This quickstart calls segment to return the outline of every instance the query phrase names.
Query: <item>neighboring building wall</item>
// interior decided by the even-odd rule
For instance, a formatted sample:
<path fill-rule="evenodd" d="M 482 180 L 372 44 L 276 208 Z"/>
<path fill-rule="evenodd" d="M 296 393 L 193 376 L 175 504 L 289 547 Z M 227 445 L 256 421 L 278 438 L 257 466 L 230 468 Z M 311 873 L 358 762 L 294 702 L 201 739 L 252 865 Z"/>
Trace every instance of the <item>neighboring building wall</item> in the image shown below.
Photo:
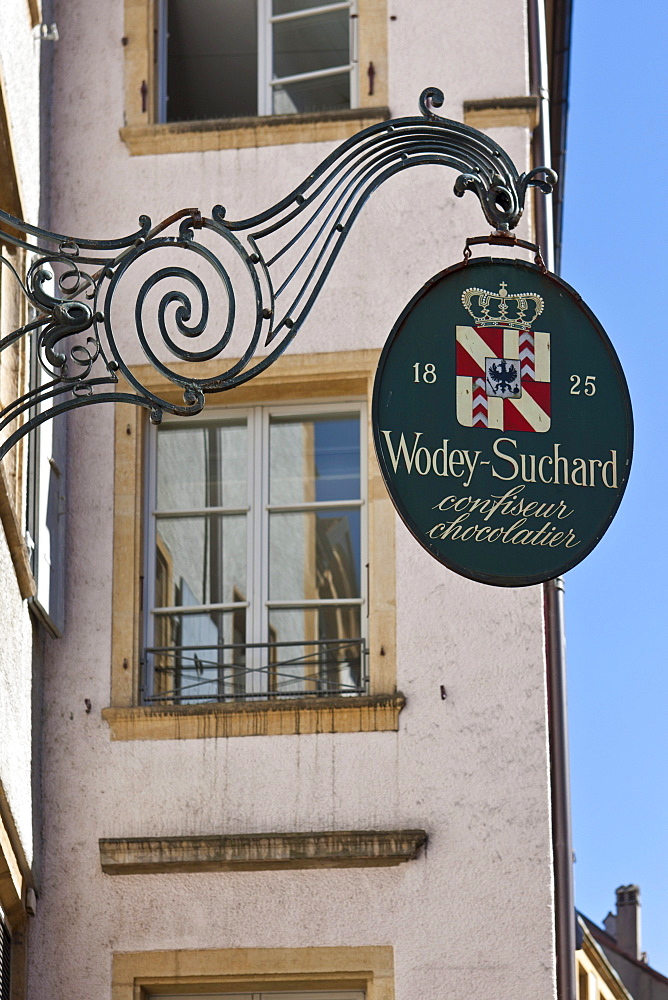
<path fill-rule="evenodd" d="M 97 406 L 71 413 L 67 625 L 63 639 L 49 643 L 43 745 L 44 827 L 42 895 L 35 923 L 30 996 L 36 1000 L 94 997 L 124 999 L 141 982 L 178 979 L 262 992 L 268 983 L 358 989 L 363 978 L 370 1000 L 483 996 L 504 1000 L 554 994 L 553 906 L 542 589 L 492 589 L 457 577 L 429 558 L 394 517 L 370 553 L 371 591 L 384 593 L 384 639 L 372 648 L 372 676 L 396 674 L 396 686 L 407 698 L 396 730 L 371 711 L 353 733 L 354 701 L 350 699 L 345 732 L 321 717 L 321 731 L 301 733 L 285 721 L 287 735 L 211 737 L 208 716 L 171 711 L 139 739 L 126 738 L 147 720 L 117 693 L 138 668 L 132 652 L 118 657 L 111 600 L 138 583 L 132 559 L 121 584 L 111 576 L 126 556 L 114 529 L 114 496 L 131 497 L 141 465 L 122 467 L 121 456 L 143 429 L 143 415 Z M 305 177 L 335 145 L 333 141 L 132 156 L 118 134 L 124 123 L 124 57 L 132 59 L 137 36 L 127 30 L 122 1 L 61 0 L 55 11 L 60 34 L 55 60 L 51 190 L 54 229 L 101 239 L 133 231 L 143 211 L 157 221 L 185 205 L 199 205 L 207 216 L 220 201 L 236 219 L 269 207 Z M 474 196 L 452 197 L 455 172 L 434 166 L 416 168 L 385 185 L 365 207 L 304 329 L 265 391 L 269 400 L 282 392 L 280 372 L 292 372 L 306 399 L 315 398 L 319 363 L 331 373 L 371 366 L 404 304 L 432 274 L 461 258 L 465 237 L 489 230 Z M 415 114 L 421 89 L 438 84 L 446 94 L 445 116 L 463 118 L 463 101 L 528 95 L 526 11 L 522 2 L 394 0 L 386 23 L 389 103 L 392 115 Z M 127 874 L 103 873 L 99 839 L 304 833 L 305 850 L 317 850 L 307 834 L 314 831 L 401 831 L 426 830 L 429 847 L 416 859 L 394 867 L 224 872 L 181 861 L 179 870 L 154 874 L 142 862 Z M 492 130 L 522 171 L 529 168 L 530 131 L 523 120 Z M 129 312 L 117 327 L 131 362 L 142 363 Z M 371 485 L 371 503 L 390 507 L 376 473 Z M 369 865 L 377 851 L 356 843 Z M 192 719 L 204 718 L 198 739 L 192 737 Z M 358 397 L 362 375 L 347 373 Z M 132 525 L 135 509 L 130 503 L 121 513 Z M 373 694 L 393 698 L 393 687 Z"/>
<path fill-rule="evenodd" d="M 34 825 L 32 804 L 33 784 L 33 627 L 26 600 L 35 590 L 24 540 L 25 523 L 27 444 L 17 448 L 0 466 L 0 717 L 0 918 L 7 928 L 10 947 L 3 951 L 3 962 L 11 955 L 11 1000 L 24 998 L 27 891 L 33 886 Z M 4 0 L 0 6 L 0 208 L 37 224 L 40 206 L 40 43 L 32 39 L 38 5 L 24 0 Z M 27 388 L 27 352 L 21 344 L 3 352 L 0 358 L 0 394 L 2 405 Z M 0 268 L 0 337 L 25 322 L 25 305 L 19 288 L 8 267 Z M 26 265 L 22 253 L 2 247 L 20 273 Z"/>
<path fill-rule="evenodd" d="M 581 920 L 589 935 L 629 992 L 634 1000 L 668 1000 L 668 978 L 650 966 L 641 949 L 640 918 L 640 891 L 638 885 L 624 885 L 617 888 L 615 913 L 609 913 L 604 922 L 605 931 L 583 916 Z"/>
<path fill-rule="evenodd" d="M 582 947 L 576 951 L 576 970 L 577 1000 L 636 1000 L 635 994 L 629 992 L 602 950 L 592 936 L 586 924 L 580 919 L 580 925 L 582 936 Z"/>

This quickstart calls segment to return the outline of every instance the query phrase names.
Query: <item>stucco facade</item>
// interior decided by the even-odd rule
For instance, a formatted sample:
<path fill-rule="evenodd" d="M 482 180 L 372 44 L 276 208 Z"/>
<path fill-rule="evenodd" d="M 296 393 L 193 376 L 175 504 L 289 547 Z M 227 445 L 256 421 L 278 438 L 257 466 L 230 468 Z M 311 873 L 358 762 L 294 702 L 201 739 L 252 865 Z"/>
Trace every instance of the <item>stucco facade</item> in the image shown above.
<path fill-rule="evenodd" d="M 140 705 L 137 609 L 145 568 L 141 537 L 146 533 L 144 413 L 101 404 L 68 414 L 67 544 L 64 636 L 44 636 L 40 855 L 37 913 L 31 917 L 28 996 L 37 1000 L 146 997 L 154 994 L 362 989 L 370 999 L 489 996 L 504 1000 L 555 993 L 554 910 L 542 588 L 487 588 L 454 575 L 424 553 L 392 512 L 377 472 L 371 441 L 361 473 L 369 480 L 368 588 L 370 687 L 362 712 L 351 698 L 331 708 L 288 710 L 223 706 L 147 710 Z M 48 189 L 51 230 L 104 239 L 133 231 L 142 212 L 157 222 L 182 207 L 225 205 L 229 219 L 253 215 L 283 198 L 338 144 L 335 138 L 301 141 L 203 149 L 201 133 L 187 150 L 180 129 L 172 151 L 155 152 L 156 135 L 169 150 L 169 129 L 141 118 L 140 95 L 127 85 L 142 58 L 141 2 L 58 0 L 53 11 L 60 38 L 54 46 L 49 171 L 40 181 L 36 102 L 27 112 L 36 123 L 15 149 L 26 178 L 26 213 L 35 216 L 41 184 Z M 488 231 L 475 196 L 453 197 L 453 172 L 424 165 L 393 178 L 370 198 L 289 354 L 254 388 L 210 404 L 367 402 L 373 363 L 402 307 L 430 276 L 461 258 L 465 237 Z M 391 116 L 415 114 L 420 91 L 433 84 L 445 91 L 444 116 L 463 120 L 466 102 L 478 102 L 481 123 L 525 171 L 531 168 L 529 32 L 524 0 L 455 0 L 444 5 L 397 0 L 377 5 L 383 29 L 368 41 Z M 0 537 L 3 594 L 0 680 L 9 694 L 0 704 L 0 732 L 16 722 L 16 743 L 0 739 L 0 779 L 30 858 L 30 619 Z M 20 70 L 37 102 L 35 53 L 9 45 L 6 18 L 28 19 L 28 4 L 15 0 L 0 9 L 0 56 L 9 109 Z M 143 364 L 128 299 L 120 299 L 116 333 L 130 362 Z M 407 852 L 368 839 L 370 831 L 425 831 L 426 845 Z M 313 864 L 303 865 L 278 838 L 269 849 L 253 836 L 294 834 Z M 209 838 L 251 837 L 240 865 L 221 863 L 221 853 L 238 849 Z M 308 835 L 344 832 L 352 836 L 319 848 Z M 113 842 L 119 864 L 104 869 L 100 841 Z M 137 847 L 138 837 L 151 864 L 122 865 Z M 518 235 L 533 236 L 531 203 Z M 270 851 L 287 852 L 290 860 L 272 865 Z M 364 97 L 365 114 L 374 115 L 374 101 Z"/>

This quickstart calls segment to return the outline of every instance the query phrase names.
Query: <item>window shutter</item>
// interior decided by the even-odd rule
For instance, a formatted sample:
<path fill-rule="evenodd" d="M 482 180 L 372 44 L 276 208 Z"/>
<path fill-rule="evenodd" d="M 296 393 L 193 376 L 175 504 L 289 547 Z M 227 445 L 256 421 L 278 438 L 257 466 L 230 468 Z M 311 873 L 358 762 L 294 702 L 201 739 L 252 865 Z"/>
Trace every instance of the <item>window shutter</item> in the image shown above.
<path fill-rule="evenodd" d="M 32 569 L 36 584 L 36 595 L 31 600 L 31 608 L 39 619 L 56 638 L 63 634 L 65 615 L 64 595 L 65 571 L 64 558 L 65 544 L 66 416 L 62 414 L 54 419 L 46 421 L 31 433 L 29 440 L 27 515 L 27 543 L 32 552 Z M 33 385 L 37 384 L 38 367 L 33 358 Z"/>

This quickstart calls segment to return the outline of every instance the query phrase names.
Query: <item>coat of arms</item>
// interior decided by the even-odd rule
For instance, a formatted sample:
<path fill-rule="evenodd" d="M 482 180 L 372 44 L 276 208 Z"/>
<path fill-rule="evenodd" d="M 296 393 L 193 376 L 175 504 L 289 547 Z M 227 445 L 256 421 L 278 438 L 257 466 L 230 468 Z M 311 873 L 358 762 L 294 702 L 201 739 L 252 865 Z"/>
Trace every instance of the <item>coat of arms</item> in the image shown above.
<path fill-rule="evenodd" d="M 461 425 L 507 431 L 523 431 L 544 432 L 550 429 L 550 333 L 532 331 L 531 326 L 543 311 L 543 299 L 535 293 L 509 293 L 503 281 L 497 294 L 478 288 L 467 288 L 462 295 L 462 303 L 474 320 L 474 326 L 456 326 L 456 346 L 457 418 Z"/>

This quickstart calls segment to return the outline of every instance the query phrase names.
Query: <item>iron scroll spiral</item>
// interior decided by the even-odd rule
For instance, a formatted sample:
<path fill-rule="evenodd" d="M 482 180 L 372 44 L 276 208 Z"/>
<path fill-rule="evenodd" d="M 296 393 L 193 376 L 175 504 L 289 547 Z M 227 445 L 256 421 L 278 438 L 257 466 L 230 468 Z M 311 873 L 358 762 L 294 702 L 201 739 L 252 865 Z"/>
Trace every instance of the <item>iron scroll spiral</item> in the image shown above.
<path fill-rule="evenodd" d="M 0 412 L 0 433 L 12 430 L 0 446 L 0 460 L 26 432 L 52 416 L 94 401 L 122 400 L 148 408 L 152 421 L 160 421 L 165 412 L 189 416 L 202 411 L 206 395 L 240 386 L 270 366 L 289 346 L 312 307 L 361 209 L 374 191 L 396 173 L 421 164 L 441 164 L 457 171 L 453 192 L 458 198 L 473 190 L 489 223 L 498 231 L 509 232 L 517 226 L 531 185 L 548 194 L 558 178 L 544 166 L 520 175 L 506 152 L 488 136 L 469 126 L 439 116 L 434 109 L 442 107 L 445 95 L 436 88 L 427 88 L 419 97 L 420 116 L 394 119 L 373 125 L 340 144 L 301 184 L 273 206 L 254 217 L 233 221 L 219 204 L 206 219 L 195 209 L 184 209 L 153 228 L 147 215 L 140 218 L 138 231 L 122 239 L 101 241 L 77 239 L 38 229 L 0 211 L 1 239 L 34 255 L 25 283 L 7 257 L 0 258 L 13 272 L 35 313 L 29 323 L 0 340 L 0 353 L 26 336 L 35 338 L 40 365 L 46 377 Z M 173 390 L 159 393 L 141 381 L 135 368 L 128 363 L 114 331 L 118 291 L 158 250 L 171 253 L 175 262 L 159 267 L 143 280 L 136 294 L 133 325 L 138 344 L 153 370 L 181 392 L 183 402 L 174 402 Z M 231 364 L 222 357 L 234 338 L 239 315 L 233 277 L 216 248 L 216 240 L 240 265 L 254 297 L 254 314 L 243 317 L 248 340 L 237 361 Z M 211 339 L 211 302 L 226 304 L 226 318 Z M 221 360 L 216 374 L 191 374 L 190 366 Z M 196 261 L 214 281 L 205 280 L 193 265 Z M 133 391 L 119 391 L 120 375 Z M 150 305 L 154 293 L 162 291 L 156 308 Z M 261 346 L 270 349 L 261 359 L 254 358 Z"/>

